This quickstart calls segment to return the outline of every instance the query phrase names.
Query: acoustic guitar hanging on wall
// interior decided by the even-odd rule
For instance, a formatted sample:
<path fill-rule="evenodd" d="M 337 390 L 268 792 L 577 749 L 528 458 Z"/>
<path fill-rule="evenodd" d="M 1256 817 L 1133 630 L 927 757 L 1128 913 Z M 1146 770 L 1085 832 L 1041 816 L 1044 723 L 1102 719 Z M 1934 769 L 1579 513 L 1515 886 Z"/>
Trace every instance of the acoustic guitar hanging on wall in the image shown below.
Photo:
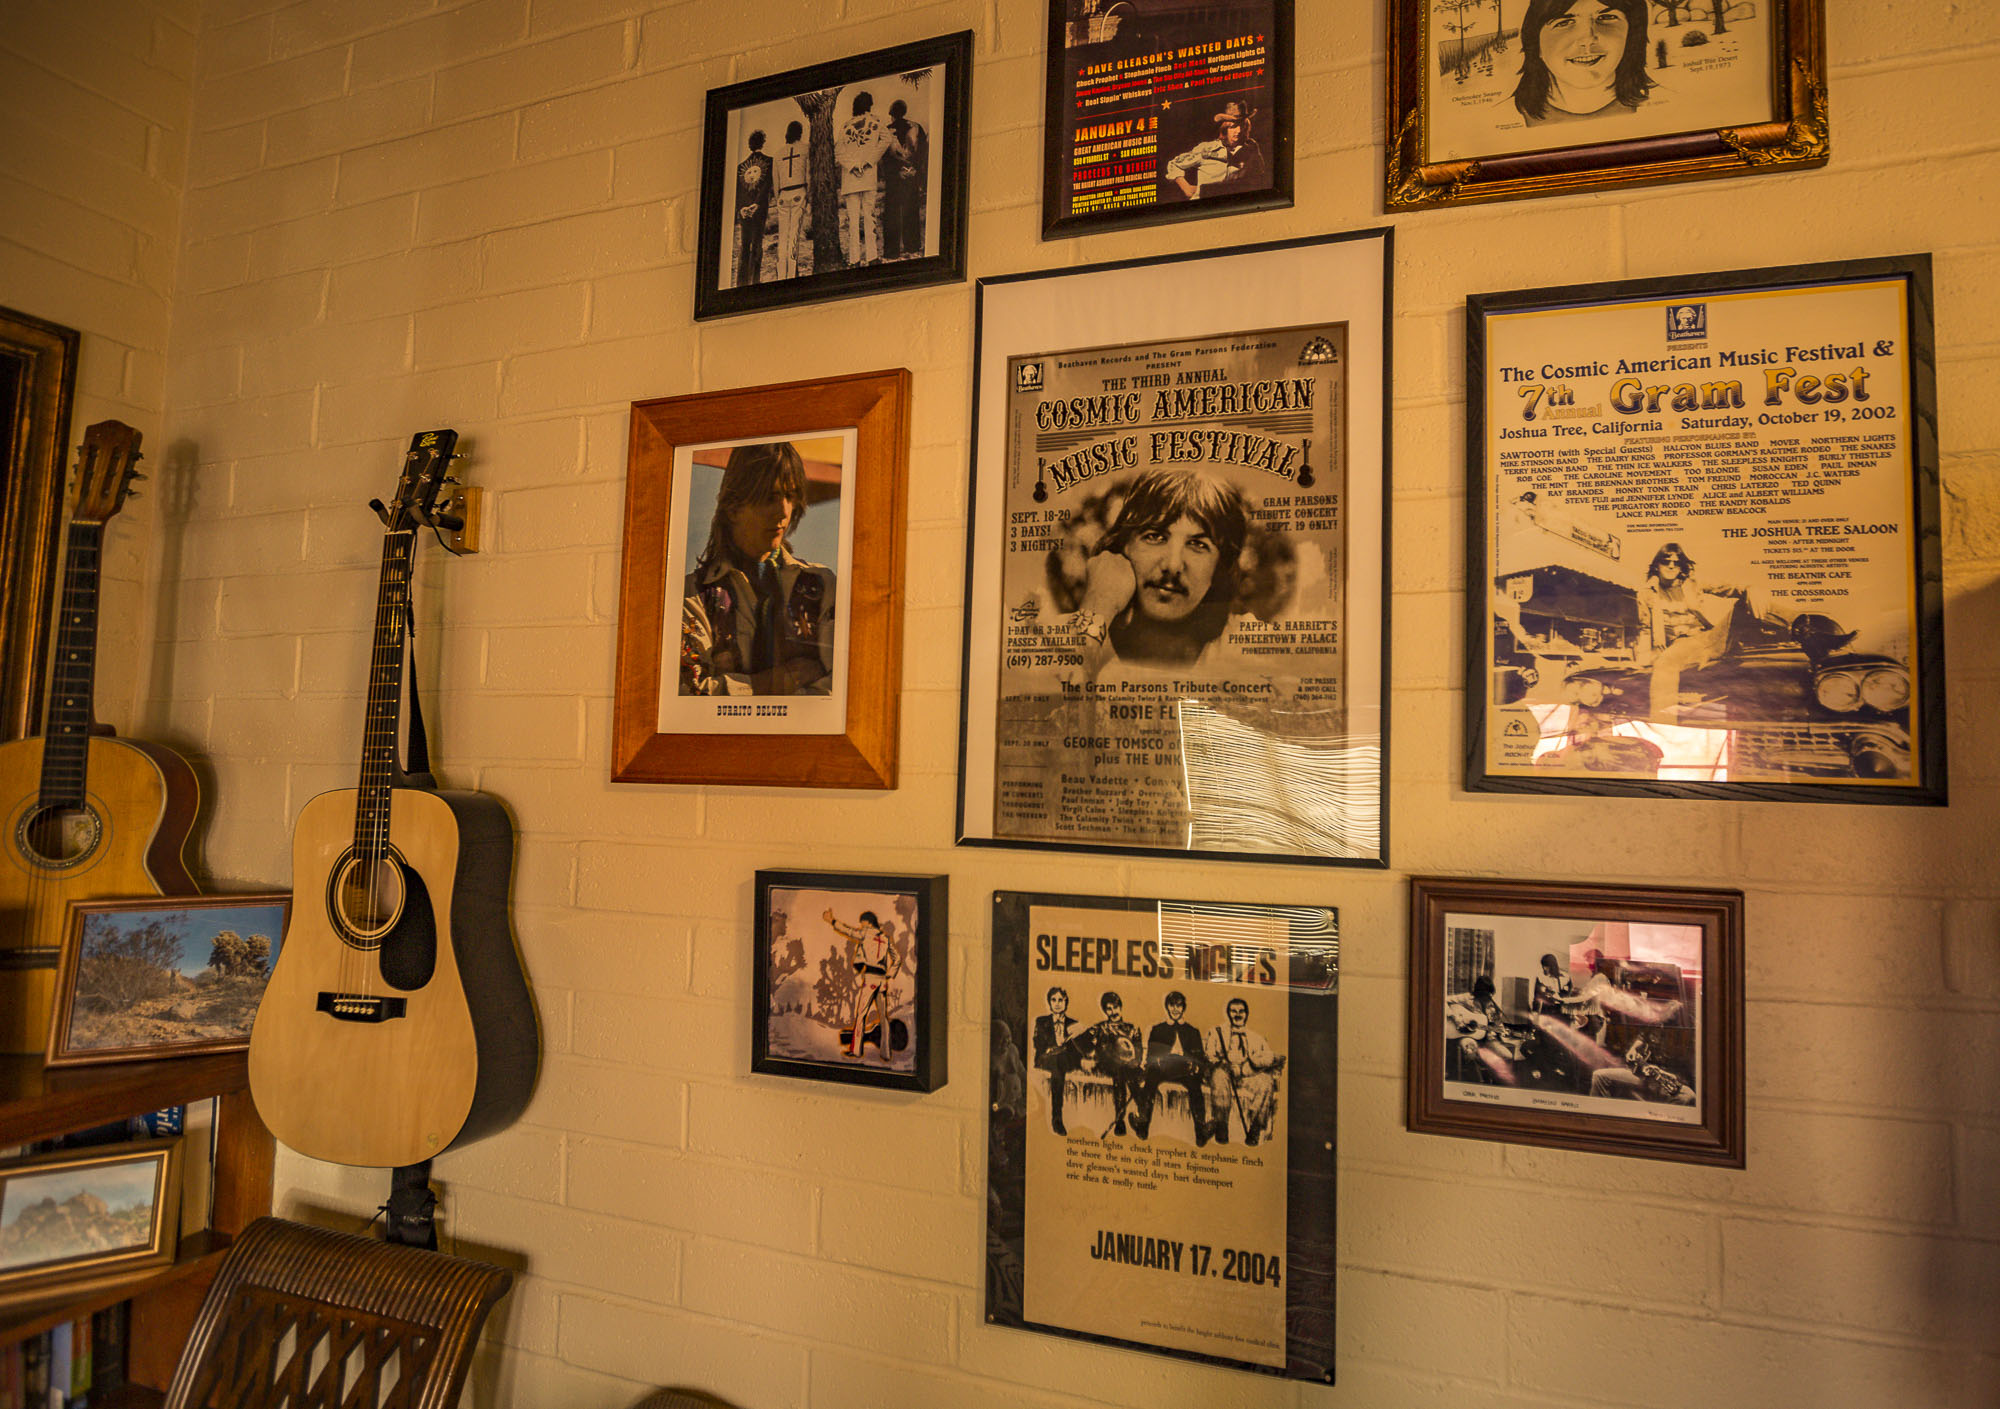
<path fill-rule="evenodd" d="M 315 1159 L 368 1167 L 410 1167 L 508 1125 L 527 1104 L 537 1067 L 536 1022 L 507 914 L 514 831 L 506 810 L 487 794 L 421 788 L 399 768 L 398 735 L 415 542 L 420 527 L 450 527 L 434 509 L 456 442 L 456 432 L 439 429 L 414 436 L 390 505 L 375 504 L 385 528 L 358 788 L 324 793 L 305 804 L 294 827 L 293 912 L 251 1036 L 249 1060 L 252 1095 L 265 1124 L 281 1142 Z"/>
<path fill-rule="evenodd" d="M 131 495 L 142 435 L 131 427 L 109 419 L 87 427 L 80 451 L 68 527 L 42 735 L 0 746 L 0 971 L 0 1052 L 41 1053 L 47 1041 L 59 946 L 71 901 L 194 893 L 182 854 L 198 810 L 199 788 L 191 768 L 178 754 L 158 745 L 110 737 L 93 722 L 101 552 L 106 525 Z"/>

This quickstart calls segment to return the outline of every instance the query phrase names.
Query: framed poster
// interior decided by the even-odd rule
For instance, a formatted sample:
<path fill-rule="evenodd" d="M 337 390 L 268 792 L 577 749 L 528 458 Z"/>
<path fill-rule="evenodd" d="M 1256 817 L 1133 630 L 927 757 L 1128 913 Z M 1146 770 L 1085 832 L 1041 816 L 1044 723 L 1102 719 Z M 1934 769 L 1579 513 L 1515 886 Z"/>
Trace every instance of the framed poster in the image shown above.
<path fill-rule="evenodd" d="M 174 1259 L 181 1212 L 182 1140 L 172 1139 L 73 1149 L 0 1163 L 0 1307 L 44 1297 L 56 1289 L 170 1264 Z"/>
<path fill-rule="evenodd" d="M 1204 254 L 979 281 L 958 833 L 961 843 L 1385 865 L 1387 476 L 1388 230 Z M 1204 301 L 1162 295 L 1190 287 L 1228 291 Z"/>
<path fill-rule="evenodd" d="M 1774 800 L 1944 804 L 1946 795 L 1941 551 L 1929 256 L 1916 256 L 1479 296 L 1468 304 L 1468 480 L 1472 501 L 1468 575 L 1467 785 L 1470 789 Z"/>
<path fill-rule="evenodd" d="M 710 90 L 705 114 L 695 317 L 700 319 L 902 288 L 959 281 L 965 277 L 972 34 L 970 30 Z"/>
<path fill-rule="evenodd" d="M 53 1067 L 247 1050 L 252 1024 L 283 942 L 291 904 L 290 893 L 269 894 L 90 901 L 71 904 L 58 968 L 55 1007 L 44 1064 Z"/>
<path fill-rule="evenodd" d="M 947 1081 L 946 1007 L 948 1000 L 948 877 L 775 870 L 756 872 L 752 1072 L 925 1092 L 940 1089 Z"/>
<path fill-rule="evenodd" d="M 613 725 L 613 781 L 894 788 L 898 735 L 909 372 L 900 370 L 633 403 Z"/>
<path fill-rule="evenodd" d="M 1397 210 L 1820 166 L 1829 161 L 1823 0 L 1399 0 L 1391 6 L 1386 207 Z"/>
<path fill-rule="evenodd" d="M 986 1306 L 989 1322 L 1320 1383 L 1334 1380 L 1338 917 L 1333 909 L 995 892 Z"/>
<path fill-rule="evenodd" d="M 1415 877 L 1411 902 L 1408 1127 L 1413 1131 L 1739 1168 L 1745 1162 L 1741 892 Z"/>
<path fill-rule="evenodd" d="M 1242 211 L 1286 207 L 1293 203 L 1292 0 L 1232 0 L 1196 5 L 1180 0 L 1050 0 L 1043 213 L 1045 239 Z"/>

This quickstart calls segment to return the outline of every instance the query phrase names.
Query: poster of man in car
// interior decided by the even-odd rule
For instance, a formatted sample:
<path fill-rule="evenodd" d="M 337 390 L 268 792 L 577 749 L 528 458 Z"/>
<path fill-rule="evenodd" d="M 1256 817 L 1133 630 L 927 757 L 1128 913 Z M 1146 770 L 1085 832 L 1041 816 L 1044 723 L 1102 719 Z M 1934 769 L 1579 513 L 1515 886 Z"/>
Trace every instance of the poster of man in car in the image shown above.
<path fill-rule="evenodd" d="M 1697 782 L 1819 784 L 1891 794 L 1919 787 L 1925 658 L 1919 420 L 1929 408 L 1912 391 L 1910 284 L 1900 277 L 1520 305 L 1484 308 L 1483 444 L 1488 618 L 1483 666 L 1484 732 L 1473 752 L 1488 781 L 1559 777 Z"/>
<path fill-rule="evenodd" d="M 992 824 L 995 837 L 1082 845 L 1343 854 L 1374 847 L 1376 820 L 1326 805 L 1352 773 L 1376 766 L 1348 744 L 1345 640 L 1346 324 L 1325 324 L 1015 357 L 1009 364 L 1005 547 L 1002 555 Z"/>

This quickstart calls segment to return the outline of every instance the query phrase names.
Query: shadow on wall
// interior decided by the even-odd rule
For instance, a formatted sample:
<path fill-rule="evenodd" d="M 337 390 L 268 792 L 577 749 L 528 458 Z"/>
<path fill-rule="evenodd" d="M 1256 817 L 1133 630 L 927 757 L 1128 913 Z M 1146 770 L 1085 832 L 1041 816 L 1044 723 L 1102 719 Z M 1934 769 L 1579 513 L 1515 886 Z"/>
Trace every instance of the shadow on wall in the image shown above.
<path fill-rule="evenodd" d="M 727 1402 L 699 1391 L 666 1388 L 654 1392 L 635 1404 L 631 1409 L 735 1409 Z"/>

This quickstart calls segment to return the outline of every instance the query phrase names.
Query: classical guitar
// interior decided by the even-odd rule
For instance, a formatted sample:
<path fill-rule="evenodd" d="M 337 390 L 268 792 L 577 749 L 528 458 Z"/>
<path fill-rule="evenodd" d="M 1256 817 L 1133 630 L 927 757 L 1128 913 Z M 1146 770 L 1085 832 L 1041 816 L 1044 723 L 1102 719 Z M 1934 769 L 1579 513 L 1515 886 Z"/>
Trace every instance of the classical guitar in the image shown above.
<path fill-rule="evenodd" d="M 92 723 L 101 549 L 106 525 L 128 498 L 142 439 L 139 432 L 114 420 L 89 426 L 80 453 L 67 535 L 42 734 L 0 746 L 0 806 L 4 806 L 4 833 L 0 833 L 0 1050 L 17 1053 L 45 1050 L 55 978 L 54 962 L 72 901 L 194 892 L 182 855 L 195 818 L 200 790 L 187 761 L 161 746 L 109 737 Z"/>
<path fill-rule="evenodd" d="M 534 1009 L 513 939 L 508 909 L 514 831 L 506 810 L 489 795 L 418 787 L 400 768 L 397 743 L 415 541 L 420 527 L 444 523 L 434 509 L 456 441 L 456 432 L 441 429 L 414 436 L 390 506 L 375 505 L 385 526 L 358 788 L 324 793 L 306 803 L 294 825 L 292 915 L 253 1028 L 249 1054 L 250 1087 L 259 1113 L 276 1138 L 308 1156 L 344 1165 L 410 1167 L 508 1125 L 526 1106 L 539 1056 Z"/>

